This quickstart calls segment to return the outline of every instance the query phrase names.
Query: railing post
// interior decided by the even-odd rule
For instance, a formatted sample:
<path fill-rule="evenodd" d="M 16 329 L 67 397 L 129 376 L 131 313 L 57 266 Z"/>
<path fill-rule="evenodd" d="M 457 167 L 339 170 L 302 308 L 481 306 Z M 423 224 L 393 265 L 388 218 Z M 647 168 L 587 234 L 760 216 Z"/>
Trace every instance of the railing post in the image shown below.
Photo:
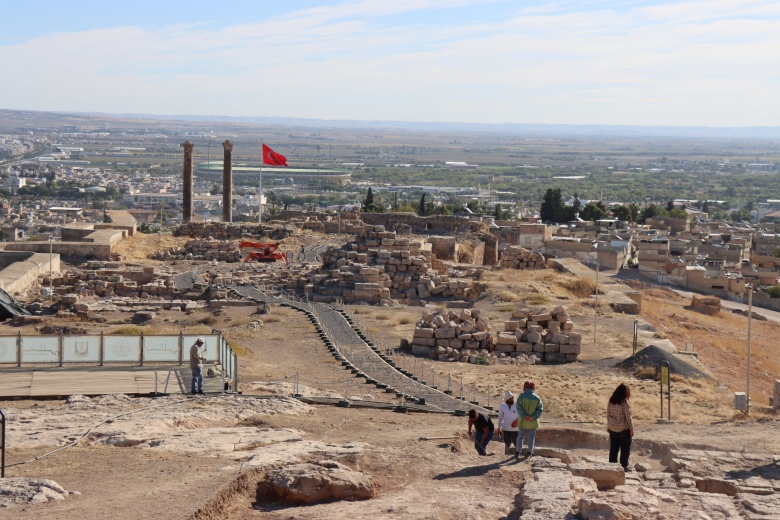
<path fill-rule="evenodd" d="M 178 350 L 178 354 L 179 366 L 183 365 L 183 359 L 184 361 L 183 353 L 184 349 L 183 344 L 183 332 L 184 331 L 180 330 L 179 341 Z"/>
<path fill-rule="evenodd" d="M 140 366 L 143 366 L 144 362 L 144 345 L 145 341 L 144 340 L 144 336 L 143 331 L 140 336 Z"/>
<path fill-rule="evenodd" d="M 299 373 L 296 369 L 295 382 L 295 393 L 294 397 L 300 397 L 299 388 Z"/>
<path fill-rule="evenodd" d="M 234 389 L 235 393 L 238 393 L 238 365 L 237 354 L 234 353 L 232 354 L 234 370 L 233 374 L 234 382 Z"/>
<path fill-rule="evenodd" d="M 59 366 L 62 367 L 63 365 L 63 360 L 64 356 L 63 351 L 63 335 L 59 333 L 58 338 L 58 348 Z"/>
<path fill-rule="evenodd" d="M 18 334 L 17 341 L 17 367 L 21 367 L 22 361 L 22 339 L 21 330 Z"/>
<path fill-rule="evenodd" d="M 104 332 L 105 331 L 101 330 L 100 335 L 99 356 L 99 366 L 104 366 Z"/>
<path fill-rule="evenodd" d="M 0 478 L 5 478 L 5 471 L 6 449 L 6 417 L 2 410 L 0 410 L 0 418 L 2 422 L 2 453 L 0 463 Z"/>

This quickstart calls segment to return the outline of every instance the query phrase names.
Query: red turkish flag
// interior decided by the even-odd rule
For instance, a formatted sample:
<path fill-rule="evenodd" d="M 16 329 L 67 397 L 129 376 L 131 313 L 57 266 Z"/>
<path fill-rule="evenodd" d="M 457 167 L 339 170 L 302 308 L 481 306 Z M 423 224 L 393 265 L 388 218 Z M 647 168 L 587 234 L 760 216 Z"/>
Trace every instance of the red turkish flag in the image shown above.
<path fill-rule="evenodd" d="M 263 164 L 267 165 L 282 166 L 288 166 L 287 162 L 286 157 L 273 151 L 268 145 L 262 144 Z"/>

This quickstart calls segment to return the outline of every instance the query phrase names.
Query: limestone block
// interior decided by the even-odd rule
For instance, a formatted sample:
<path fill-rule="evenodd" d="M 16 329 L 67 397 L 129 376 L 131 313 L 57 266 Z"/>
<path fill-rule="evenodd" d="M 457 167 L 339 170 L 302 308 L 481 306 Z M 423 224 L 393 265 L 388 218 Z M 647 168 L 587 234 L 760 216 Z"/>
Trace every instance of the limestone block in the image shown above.
<path fill-rule="evenodd" d="M 481 341 L 487 338 L 489 334 L 486 332 L 473 332 L 472 335 L 473 340 L 477 341 Z"/>
<path fill-rule="evenodd" d="M 518 323 L 517 321 L 509 320 L 511 321 L 507 321 L 504 323 L 504 327 L 506 331 L 514 331 L 518 329 Z"/>
<path fill-rule="evenodd" d="M 473 349 L 479 348 L 479 341 L 473 340 L 468 340 L 463 343 L 466 348 Z"/>
<path fill-rule="evenodd" d="M 553 458 L 557 459 L 566 464 L 569 464 L 573 462 L 573 460 L 570 452 L 564 449 L 554 448 L 536 447 L 534 450 L 534 455 L 541 457 L 549 458 Z"/>
<path fill-rule="evenodd" d="M 431 328 L 415 328 L 414 333 L 414 338 L 433 338 L 434 336 L 435 329 Z"/>
<path fill-rule="evenodd" d="M 582 346 L 578 345 L 565 344 L 560 346 L 560 353 L 570 355 L 570 354 L 579 355 L 581 354 L 581 347 Z"/>
<path fill-rule="evenodd" d="M 456 332 L 454 328 L 446 327 L 448 328 L 439 328 L 435 330 L 435 337 L 441 339 L 452 339 L 456 338 Z"/>
<path fill-rule="evenodd" d="M 498 345 L 497 343 L 496 349 L 498 352 L 507 353 L 511 353 L 515 351 L 515 345 L 509 344 L 503 344 L 499 343 Z"/>
<path fill-rule="evenodd" d="M 532 343 L 524 342 L 518 342 L 515 348 L 516 353 L 517 352 L 528 353 L 533 352 L 533 345 Z"/>
<path fill-rule="evenodd" d="M 449 345 L 453 348 L 459 349 L 463 348 L 464 344 L 464 341 L 459 339 L 452 339 L 450 340 L 449 341 Z"/>
<path fill-rule="evenodd" d="M 569 464 L 568 468 L 572 475 L 590 478 L 594 480 L 600 490 L 612 489 L 617 486 L 625 484 L 625 474 L 623 468 L 616 464 L 582 462 Z"/>
<path fill-rule="evenodd" d="M 430 357 L 431 347 L 427 346 L 420 345 L 415 343 L 416 344 L 412 344 L 411 351 L 412 354 L 417 356 Z"/>
<path fill-rule="evenodd" d="M 549 340 L 551 343 L 555 343 L 560 345 L 564 344 L 568 344 L 569 340 L 568 336 L 562 334 L 556 333 L 555 332 Z"/>
<path fill-rule="evenodd" d="M 527 335 L 527 341 L 531 343 L 538 343 L 540 342 L 542 338 L 540 333 L 538 332 L 528 332 Z"/>
<path fill-rule="evenodd" d="M 552 319 L 552 315 L 549 313 L 544 313 L 542 314 L 535 314 L 531 316 L 531 319 L 536 322 L 540 323 L 544 323 L 548 322 Z"/>
<path fill-rule="evenodd" d="M 553 343 L 545 343 L 544 346 L 544 352 L 547 353 L 559 353 L 560 351 L 560 345 Z"/>
<path fill-rule="evenodd" d="M 434 338 L 417 338 L 417 337 L 413 339 L 414 343 L 430 347 L 436 346 L 438 345 L 438 341 Z"/>
<path fill-rule="evenodd" d="M 515 346 L 518 342 L 516 337 L 514 334 L 503 332 L 498 332 L 496 342 L 499 345 L 510 345 Z"/>
<path fill-rule="evenodd" d="M 581 334 L 575 333 L 569 333 L 568 336 L 568 343 L 572 345 L 580 345 L 582 337 Z"/>

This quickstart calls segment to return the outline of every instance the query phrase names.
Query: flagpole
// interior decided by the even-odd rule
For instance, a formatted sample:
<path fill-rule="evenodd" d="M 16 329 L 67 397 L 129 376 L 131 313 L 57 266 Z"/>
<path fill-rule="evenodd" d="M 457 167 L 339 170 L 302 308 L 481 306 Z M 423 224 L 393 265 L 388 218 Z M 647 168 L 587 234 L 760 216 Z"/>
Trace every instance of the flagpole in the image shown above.
<path fill-rule="evenodd" d="M 262 150 L 261 152 L 261 162 L 259 180 L 259 192 L 258 197 L 259 195 L 258 206 L 258 223 L 262 225 L 262 165 L 263 167 Z M 261 140 L 261 150 L 262 148 L 262 142 Z"/>

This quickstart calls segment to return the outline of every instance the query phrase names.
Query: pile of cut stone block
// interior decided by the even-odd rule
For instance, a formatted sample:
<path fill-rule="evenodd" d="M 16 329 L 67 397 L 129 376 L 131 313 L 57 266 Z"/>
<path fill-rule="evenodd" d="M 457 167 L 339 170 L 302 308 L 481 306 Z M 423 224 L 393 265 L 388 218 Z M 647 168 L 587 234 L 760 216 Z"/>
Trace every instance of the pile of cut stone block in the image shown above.
<path fill-rule="evenodd" d="M 461 309 L 442 311 L 423 311 L 422 319 L 416 323 L 411 349 L 413 354 L 443 361 L 455 361 L 475 363 L 479 360 L 485 363 L 490 363 L 490 357 L 495 357 L 493 339 L 490 333 L 490 324 L 487 318 L 482 316 L 479 309 Z"/>
<path fill-rule="evenodd" d="M 547 267 L 545 257 L 540 253 L 536 253 L 517 245 L 513 245 L 504 249 L 501 256 L 500 265 L 501 268 L 521 269 L 542 269 Z"/>
<path fill-rule="evenodd" d="M 358 236 L 357 240 L 339 249 L 332 249 L 323 254 L 323 267 L 321 272 L 310 276 L 310 285 L 307 289 L 314 301 L 333 301 L 338 298 L 347 303 L 363 301 L 367 303 L 389 305 L 394 300 L 407 305 L 424 305 L 429 298 L 436 297 L 473 300 L 481 296 L 482 288 L 472 279 L 454 279 L 433 269 L 431 264 L 434 258 L 430 244 L 425 244 L 420 240 L 398 237 L 395 232 L 385 230 L 384 226 L 367 226 L 364 235 Z"/>
<path fill-rule="evenodd" d="M 581 351 L 581 335 L 576 333 L 572 332 L 574 325 L 564 307 L 560 305 L 549 312 L 543 310 L 538 312 L 524 311 L 514 311 L 511 319 L 504 324 L 505 331 L 497 332 L 496 343 L 496 350 L 504 355 L 514 357 L 535 354 L 548 362 L 571 362 L 578 361 Z"/>

